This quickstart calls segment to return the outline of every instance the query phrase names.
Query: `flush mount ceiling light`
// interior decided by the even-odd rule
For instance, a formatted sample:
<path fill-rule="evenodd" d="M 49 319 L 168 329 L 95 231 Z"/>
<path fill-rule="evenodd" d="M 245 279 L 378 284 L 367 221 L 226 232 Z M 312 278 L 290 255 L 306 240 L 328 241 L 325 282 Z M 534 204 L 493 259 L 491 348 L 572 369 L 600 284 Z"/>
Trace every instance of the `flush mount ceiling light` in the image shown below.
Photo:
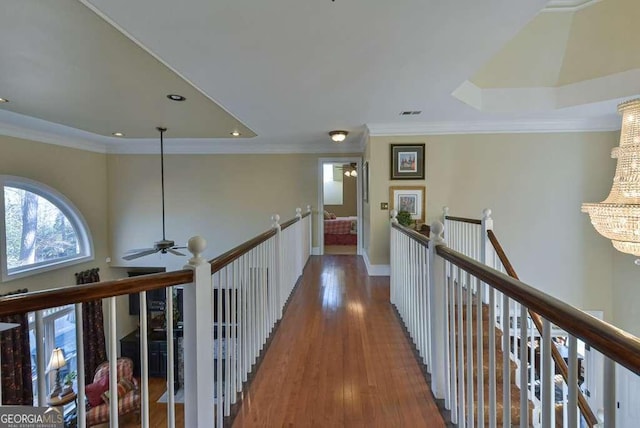
<path fill-rule="evenodd" d="M 329 132 L 329 134 L 331 138 L 334 142 L 340 142 L 344 141 L 349 132 L 341 130 L 340 130 L 337 130 Z"/>
<path fill-rule="evenodd" d="M 234 131 L 230 133 L 232 134 L 231 135 L 234 137 L 238 137 L 242 134 L 238 131 Z"/>
<path fill-rule="evenodd" d="M 8 99 L 2 98 L 0 96 L 0 103 L 8 103 L 9 101 Z"/>
<path fill-rule="evenodd" d="M 113 132 L 112 135 L 116 137 L 124 137 L 125 135 L 124 133 L 120 132 Z"/>
<path fill-rule="evenodd" d="M 623 115 L 620 139 L 620 145 L 612 150 L 611 157 L 618 160 L 611 190 L 609 195 L 602 203 L 584 203 L 581 211 L 589 214 L 593 225 L 598 233 L 611 240 L 614 247 L 619 251 L 640 257 L 640 98 L 620 104 L 617 111 Z M 636 259 L 635 263 L 640 266 L 640 259 Z"/>
<path fill-rule="evenodd" d="M 167 98 L 173 101 L 176 101 L 181 102 L 186 100 L 187 99 L 183 96 L 178 94 L 169 94 L 168 93 Z"/>

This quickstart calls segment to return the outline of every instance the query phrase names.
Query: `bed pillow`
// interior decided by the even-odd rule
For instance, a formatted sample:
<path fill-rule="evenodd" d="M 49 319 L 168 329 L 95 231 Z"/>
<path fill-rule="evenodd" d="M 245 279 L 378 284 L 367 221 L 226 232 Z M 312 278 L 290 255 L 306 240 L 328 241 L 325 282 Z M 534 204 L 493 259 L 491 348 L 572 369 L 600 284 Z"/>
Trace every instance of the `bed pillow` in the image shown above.
<path fill-rule="evenodd" d="M 324 218 L 325 220 L 330 219 L 331 219 L 331 215 L 328 211 L 324 210 Z"/>
<path fill-rule="evenodd" d="M 335 219 L 337 218 L 335 214 L 333 213 L 329 213 L 330 215 L 330 219 Z"/>

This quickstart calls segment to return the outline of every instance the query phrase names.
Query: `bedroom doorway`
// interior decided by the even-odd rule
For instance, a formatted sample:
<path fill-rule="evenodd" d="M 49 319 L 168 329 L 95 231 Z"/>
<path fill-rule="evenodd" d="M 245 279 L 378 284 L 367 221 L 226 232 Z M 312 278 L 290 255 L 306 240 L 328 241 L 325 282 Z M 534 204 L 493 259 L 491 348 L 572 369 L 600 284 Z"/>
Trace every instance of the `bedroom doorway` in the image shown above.
<path fill-rule="evenodd" d="M 354 157 L 346 157 L 342 158 L 320 158 L 319 163 L 319 176 L 318 197 L 319 201 L 318 242 L 318 254 L 332 254 L 355 255 L 361 253 L 361 237 L 362 233 L 361 224 L 361 159 Z"/>

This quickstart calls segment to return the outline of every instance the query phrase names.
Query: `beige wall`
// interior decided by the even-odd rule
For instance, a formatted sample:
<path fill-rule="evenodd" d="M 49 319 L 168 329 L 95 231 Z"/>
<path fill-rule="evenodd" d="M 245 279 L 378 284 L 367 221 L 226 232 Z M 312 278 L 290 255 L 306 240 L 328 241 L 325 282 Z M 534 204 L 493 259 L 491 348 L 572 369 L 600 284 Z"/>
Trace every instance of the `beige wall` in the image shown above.
<path fill-rule="evenodd" d="M 591 226 L 587 215 L 580 212 L 581 202 L 603 200 L 609 192 L 616 162 L 610 158 L 610 149 L 617 144 L 617 132 L 597 133 L 462 135 L 411 137 L 375 137 L 370 140 L 368 149 L 371 173 L 370 240 L 367 252 L 372 264 L 389 264 L 388 211 L 379 210 L 379 203 L 388 201 L 388 188 L 392 185 L 426 185 L 427 218 L 429 222 L 440 218 L 443 205 L 449 206 L 452 215 L 479 218 L 483 207 L 493 208 L 496 233 L 522 279 L 548 293 L 582 308 L 604 310 L 607 318 L 611 316 L 611 293 L 613 253 L 610 243 L 596 233 Z M 426 143 L 426 179 L 419 181 L 389 181 L 389 147 L 390 143 Z"/>
<path fill-rule="evenodd" d="M 95 254 L 95 260 L 84 263 L 2 283 L 0 293 L 5 293 L 22 287 L 34 291 L 75 284 L 74 273 L 88 268 L 99 267 L 101 279 L 106 280 L 121 276 L 122 273 L 109 268 L 105 260 L 108 256 L 107 181 L 107 155 L 4 136 L 0 136 L 0 174 L 13 175 L 28 178 L 50 186 L 68 198 L 84 216 L 92 235 Z M 117 335 L 121 336 L 134 328 L 134 321 L 128 314 L 128 302 L 125 296 L 118 298 L 118 315 L 119 322 Z"/>
<path fill-rule="evenodd" d="M 167 237 L 183 244 L 193 235 L 200 234 L 209 242 L 205 256 L 211 258 L 268 229 L 271 223 L 270 216 L 277 212 L 283 221 L 295 217 L 295 208 L 312 205 L 314 211 L 314 226 L 317 222 L 318 178 L 318 161 L 323 155 L 292 154 L 288 155 L 168 155 L 165 159 L 165 174 Z M 161 219 L 159 159 L 158 155 L 110 155 L 108 161 L 112 257 L 115 264 L 123 265 L 122 254 L 128 249 L 148 246 L 161 237 Z M 180 267 L 186 262 L 187 258 L 170 256 L 164 257 L 149 256 L 129 263 L 140 266 L 166 265 L 170 269 Z M 317 229 L 313 226 L 314 242 Z"/>
<path fill-rule="evenodd" d="M 324 205 L 324 210 L 335 214 L 339 217 L 357 216 L 357 177 L 349 177 L 343 176 L 342 184 L 343 184 L 343 205 Z"/>

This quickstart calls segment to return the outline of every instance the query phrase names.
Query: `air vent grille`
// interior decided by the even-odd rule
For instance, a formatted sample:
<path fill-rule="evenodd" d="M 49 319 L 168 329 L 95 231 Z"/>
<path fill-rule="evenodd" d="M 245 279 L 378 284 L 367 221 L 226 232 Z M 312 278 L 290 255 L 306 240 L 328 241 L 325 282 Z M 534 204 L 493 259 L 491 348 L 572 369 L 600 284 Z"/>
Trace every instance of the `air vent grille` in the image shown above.
<path fill-rule="evenodd" d="M 403 116 L 414 115 L 418 115 L 422 113 L 422 111 L 403 111 L 399 113 L 401 114 L 399 115 Z"/>

